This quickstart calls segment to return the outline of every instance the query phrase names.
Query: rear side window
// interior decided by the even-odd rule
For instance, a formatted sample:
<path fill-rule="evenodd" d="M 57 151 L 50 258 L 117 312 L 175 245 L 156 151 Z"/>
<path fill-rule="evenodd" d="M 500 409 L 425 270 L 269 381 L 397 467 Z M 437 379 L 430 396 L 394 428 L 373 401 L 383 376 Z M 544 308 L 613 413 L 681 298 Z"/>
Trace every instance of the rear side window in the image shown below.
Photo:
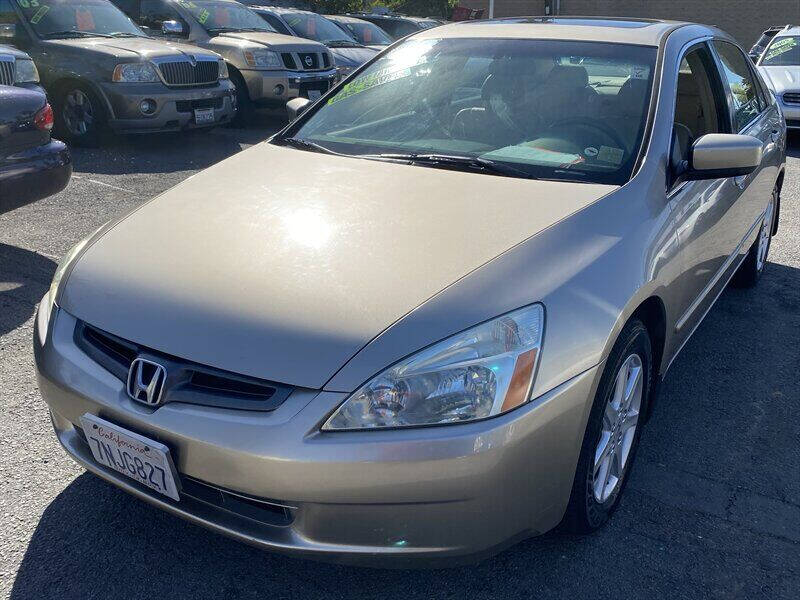
<path fill-rule="evenodd" d="M 713 41 L 714 46 L 718 53 L 722 67 L 723 78 L 727 83 L 731 93 L 733 103 L 732 107 L 735 127 L 739 132 L 761 112 L 763 99 L 759 96 L 759 91 L 745 56 L 735 45 L 720 41 Z"/>

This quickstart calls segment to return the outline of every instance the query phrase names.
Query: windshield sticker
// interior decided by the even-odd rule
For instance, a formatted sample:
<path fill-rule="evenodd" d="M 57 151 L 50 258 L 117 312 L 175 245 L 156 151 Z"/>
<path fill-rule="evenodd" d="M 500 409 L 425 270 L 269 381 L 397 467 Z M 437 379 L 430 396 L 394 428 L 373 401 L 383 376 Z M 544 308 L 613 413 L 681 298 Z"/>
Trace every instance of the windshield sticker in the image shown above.
<path fill-rule="evenodd" d="M 338 94 L 328 100 L 326 104 L 331 104 L 373 88 L 411 75 L 411 68 L 405 68 L 394 71 L 390 68 L 386 68 L 369 75 L 358 77 L 353 81 L 346 84 Z"/>
<path fill-rule="evenodd" d="M 17 3 L 20 7 L 25 9 L 30 8 L 35 8 L 40 6 L 39 0 L 17 0 Z"/>
<path fill-rule="evenodd" d="M 38 11 L 29 19 L 32 24 L 38 24 L 41 20 L 48 12 L 50 9 L 50 7 L 46 5 L 40 7 Z"/>
<path fill-rule="evenodd" d="M 617 165 L 621 164 L 624 157 L 624 150 L 619 148 L 606 146 L 601 146 L 601 147 L 597 155 L 597 160 Z"/>
<path fill-rule="evenodd" d="M 796 47 L 798 38 L 792 37 L 787 37 L 778 40 L 771 46 L 765 57 L 765 60 L 769 60 L 781 55 Z"/>
<path fill-rule="evenodd" d="M 503 147 L 481 155 L 482 158 L 508 160 L 525 163 L 549 165 L 563 167 L 579 163 L 584 162 L 584 158 L 578 154 L 574 154 L 555 151 L 534 146 L 529 143 L 524 143 L 519 145 Z"/>
<path fill-rule="evenodd" d="M 635 65 L 632 67 L 631 78 L 634 79 L 648 79 L 649 75 L 649 67 L 642 65 Z"/>
<path fill-rule="evenodd" d="M 584 156 L 588 158 L 594 158 L 598 156 L 598 149 L 594 147 L 586 147 L 584 150 Z"/>

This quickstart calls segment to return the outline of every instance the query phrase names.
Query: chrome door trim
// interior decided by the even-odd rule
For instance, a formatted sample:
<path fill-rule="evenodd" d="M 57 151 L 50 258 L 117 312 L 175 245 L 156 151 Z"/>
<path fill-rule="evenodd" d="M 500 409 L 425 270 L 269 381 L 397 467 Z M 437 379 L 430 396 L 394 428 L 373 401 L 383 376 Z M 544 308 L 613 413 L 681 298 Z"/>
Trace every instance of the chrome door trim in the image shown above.
<path fill-rule="evenodd" d="M 695 311 L 722 278 L 732 264 L 737 258 L 741 252 L 742 248 L 760 223 L 764 220 L 765 212 L 760 215 L 749 229 L 747 233 L 737 246 L 733 253 L 727 258 L 723 264 L 678 321 L 675 327 L 676 333 L 683 327 Z M 720 292 L 725 289 L 724 285 Z M 713 305 L 713 301 L 709 308 Z"/>

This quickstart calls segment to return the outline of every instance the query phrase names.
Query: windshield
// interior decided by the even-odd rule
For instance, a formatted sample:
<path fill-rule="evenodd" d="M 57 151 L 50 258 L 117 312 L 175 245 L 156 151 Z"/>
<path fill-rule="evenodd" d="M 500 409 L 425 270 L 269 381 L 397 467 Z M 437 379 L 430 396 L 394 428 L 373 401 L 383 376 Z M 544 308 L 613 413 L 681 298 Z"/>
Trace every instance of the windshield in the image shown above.
<path fill-rule="evenodd" d="M 374 24 L 367 22 L 355 22 L 345 21 L 339 23 L 346 28 L 352 37 L 360 43 L 366 45 L 390 45 L 393 40 L 384 31 Z"/>
<path fill-rule="evenodd" d="M 358 43 L 334 23 L 315 13 L 295 12 L 290 13 L 282 13 L 282 17 L 297 36 L 325 43 L 334 42 L 345 42 L 352 45 Z"/>
<path fill-rule="evenodd" d="M 108 35 L 121 37 L 130 36 L 146 36 L 123 12 L 107 0 L 14 0 L 37 35 L 44 38 L 79 37 L 101 35 Z"/>
<path fill-rule="evenodd" d="M 275 30 L 257 14 L 239 3 L 220 0 L 178 0 L 179 4 L 191 13 L 194 18 L 208 31 L 263 31 L 274 32 Z"/>
<path fill-rule="evenodd" d="M 795 66 L 800 65 L 800 36 L 782 36 L 784 37 L 775 38 L 766 51 L 760 64 L 763 66 Z"/>
<path fill-rule="evenodd" d="M 412 38 L 384 55 L 344 85 L 290 136 L 347 155 L 404 154 L 438 154 L 503 163 L 528 177 L 563 179 L 607 183 L 624 183 L 630 176 L 642 141 L 653 77 L 656 48 L 604 43 L 532 40 L 468 39 L 416 40 Z"/>

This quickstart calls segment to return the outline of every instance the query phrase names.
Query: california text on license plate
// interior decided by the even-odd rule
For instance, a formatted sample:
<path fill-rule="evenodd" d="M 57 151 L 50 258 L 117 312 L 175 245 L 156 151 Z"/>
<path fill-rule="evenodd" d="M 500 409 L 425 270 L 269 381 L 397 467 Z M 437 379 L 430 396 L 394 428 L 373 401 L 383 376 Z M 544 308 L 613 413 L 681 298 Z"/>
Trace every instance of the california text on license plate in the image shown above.
<path fill-rule="evenodd" d="M 214 123 L 214 112 L 213 108 L 208 108 L 206 109 L 194 109 L 195 124 Z"/>
<path fill-rule="evenodd" d="M 99 463 L 129 477 L 151 489 L 178 501 L 180 500 L 176 483 L 177 477 L 175 468 L 168 449 L 165 445 L 122 428 L 96 416 L 87 413 L 80 417 L 82 427 L 95 460 Z"/>

